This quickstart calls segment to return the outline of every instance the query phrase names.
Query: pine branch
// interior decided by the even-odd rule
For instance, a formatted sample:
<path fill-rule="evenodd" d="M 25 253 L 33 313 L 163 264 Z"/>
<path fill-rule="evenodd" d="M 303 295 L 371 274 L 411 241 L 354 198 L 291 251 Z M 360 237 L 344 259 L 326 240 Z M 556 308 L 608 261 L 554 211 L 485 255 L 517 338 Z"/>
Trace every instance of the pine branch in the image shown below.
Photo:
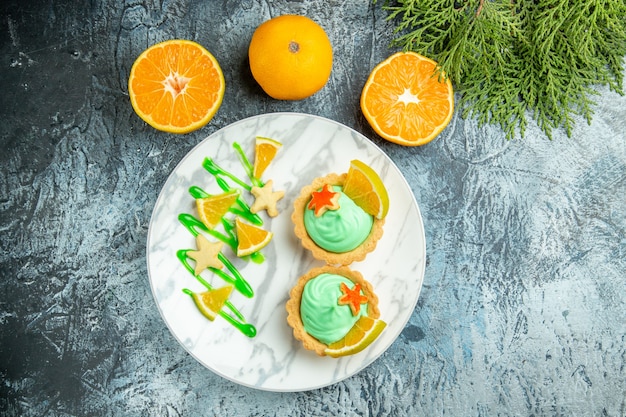
<path fill-rule="evenodd" d="M 425 0 L 401 0 L 393 2 L 387 1 L 382 7 L 389 12 L 388 19 L 397 23 L 393 45 L 417 52 L 436 60 L 461 94 L 460 106 L 463 116 L 475 116 L 481 124 L 488 123 L 500 124 L 509 139 L 520 133 L 523 137 L 527 126 L 526 114 L 530 114 L 550 139 L 554 129 L 562 128 L 571 136 L 577 114 L 582 116 L 590 123 L 593 115 L 594 101 L 598 86 L 605 85 L 615 92 L 623 94 L 623 64 L 626 53 L 626 3 L 622 0 L 592 0 L 581 2 L 574 0 L 469 0 L 465 1 Z"/>

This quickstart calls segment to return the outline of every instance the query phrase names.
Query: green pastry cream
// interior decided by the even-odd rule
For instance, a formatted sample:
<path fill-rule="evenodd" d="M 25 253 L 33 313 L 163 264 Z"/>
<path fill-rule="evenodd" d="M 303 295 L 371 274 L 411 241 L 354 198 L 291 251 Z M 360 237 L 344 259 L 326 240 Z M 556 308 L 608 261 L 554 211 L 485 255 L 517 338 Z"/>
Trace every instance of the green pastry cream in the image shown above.
<path fill-rule="evenodd" d="M 338 299 L 343 295 L 340 286 L 342 282 L 352 289 L 355 284 L 347 278 L 334 274 L 324 273 L 308 281 L 304 288 L 301 301 L 300 312 L 305 331 L 323 343 L 328 344 L 335 342 L 343 338 L 354 325 L 361 315 L 367 315 L 367 305 L 362 305 L 359 313 L 353 316 L 349 305 L 338 305 Z"/>
<path fill-rule="evenodd" d="M 327 210 L 320 217 L 315 216 L 314 210 L 305 208 L 304 219 L 304 224 L 309 237 L 320 247 L 330 252 L 338 253 L 342 253 L 350 251 L 356 248 L 364 242 L 369 235 L 371 231 L 373 223 L 373 217 L 367 213 L 357 205 L 341 191 L 341 187 L 334 186 L 334 191 L 339 191 L 341 195 L 339 201 L 340 208 L 337 210 Z"/>

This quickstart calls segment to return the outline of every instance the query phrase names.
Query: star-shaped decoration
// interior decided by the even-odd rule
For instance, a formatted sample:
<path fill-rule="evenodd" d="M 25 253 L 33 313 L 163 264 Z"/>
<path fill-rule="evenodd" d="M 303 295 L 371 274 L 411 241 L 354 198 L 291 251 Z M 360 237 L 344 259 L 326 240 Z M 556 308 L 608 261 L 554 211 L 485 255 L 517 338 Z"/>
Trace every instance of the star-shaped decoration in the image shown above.
<path fill-rule="evenodd" d="M 250 211 L 255 214 L 260 211 L 265 209 L 270 217 L 274 217 L 278 215 L 278 211 L 276 206 L 278 201 L 284 197 L 284 191 L 273 191 L 273 180 L 268 180 L 263 187 L 253 186 L 250 191 L 255 198 L 254 204 L 250 207 Z"/>
<path fill-rule="evenodd" d="M 353 316 L 356 316 L 360 311 L 360 305 L 367 303 L 368 297 L 362 294 L 361 293 L 361 286 L 357 282 L 351 290 L 345 283 L 341 283 L 340 288 L 343 294 L 343 295 L 339 297 L 338 302 L 339 305 L 349 305 Z"/>
<path fill-rule="evenodd" d="M 336 210 L 340 208 L 339 204 L 340 192 L 334 192 L 332 186 L 329 184 L 325 184 L 320 191 L 315 191 L 311 193 L 311 199 L 308 205 L 308 209 L 314 210 L 315 217 L 318 217 L 328 210 Z"/>
<path fill-rule="evenodd" d="M 196 245 L 199 250 L 191 250 L 187 252 L 187 256 L 196 261 L 194 273 L 198 276 L 205 268 L 212 267 L 218 269 L 222 269 L 224 265 L 218 257 L 219 254 L 223 245 L 223 242 L 211 242 L 200 233 L 196 238 Z"/>

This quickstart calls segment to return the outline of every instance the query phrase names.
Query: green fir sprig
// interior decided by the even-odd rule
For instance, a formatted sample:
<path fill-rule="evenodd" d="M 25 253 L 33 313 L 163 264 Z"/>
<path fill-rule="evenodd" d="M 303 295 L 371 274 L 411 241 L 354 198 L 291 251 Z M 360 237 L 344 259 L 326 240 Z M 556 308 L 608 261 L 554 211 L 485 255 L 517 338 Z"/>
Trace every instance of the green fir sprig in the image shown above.
<path fill-rule="evenodd" d="M 563 128 L 571 136 L 576 115 L 582 115 L 588 122 L 592 120 L 594 101 L 598 86 L 605 85 L 615 92 L 623 95 L 623 66 L 626 53 L 626 2 L 622 0 L 474 0 L 463 1 L 442 0 L 401 0 L 384 2 L 383 8 L 388 12 L 388 19 L 396 24 L 392 45 L 416 52 L 436 60 L 460 93 L 459 107 L 464 117 L 475 116 L 481 123 L 500 124 L 509 139 L 519 133 L 523 137 L 527 126 L 526 114 L 530 114 L 550 139 L 554 128 Z"/>

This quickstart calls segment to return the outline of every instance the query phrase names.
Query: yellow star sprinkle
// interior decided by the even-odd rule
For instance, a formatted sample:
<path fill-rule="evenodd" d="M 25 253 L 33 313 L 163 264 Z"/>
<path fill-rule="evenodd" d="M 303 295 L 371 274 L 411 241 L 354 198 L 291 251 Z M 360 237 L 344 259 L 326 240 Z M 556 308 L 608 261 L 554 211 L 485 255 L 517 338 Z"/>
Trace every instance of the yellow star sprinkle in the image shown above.
<path fill-rule="evenodd" d="M 199 233 L 196 238 L 196 243 L 198 250 L 191 250 L 187 252 L 188 257 L 195 260 L 196 263 L 194 273 L 198 276 L 205 268 L 212 267 L 218 269 L 222 269 L 224 265 L 218 257 L 219 254 L 223 245 L 223 242 L 211 242 Z"/>
<path fill-rule="evenodd" d="M 276 207 L 278 200 L 282 199 L 284 195 L 284 191 L 278 191 L 274 192 L 272 189 L 273 185 L 273 180 L 268 180 L 263 187 L 254 186 L 250 191 L 255 197 L 255 202 L 250 208 L 251 213 L 256 213 L 264 209 L 266 209 L 269 216 L 274 217 L 278 215 L 278 211 Z"/>

